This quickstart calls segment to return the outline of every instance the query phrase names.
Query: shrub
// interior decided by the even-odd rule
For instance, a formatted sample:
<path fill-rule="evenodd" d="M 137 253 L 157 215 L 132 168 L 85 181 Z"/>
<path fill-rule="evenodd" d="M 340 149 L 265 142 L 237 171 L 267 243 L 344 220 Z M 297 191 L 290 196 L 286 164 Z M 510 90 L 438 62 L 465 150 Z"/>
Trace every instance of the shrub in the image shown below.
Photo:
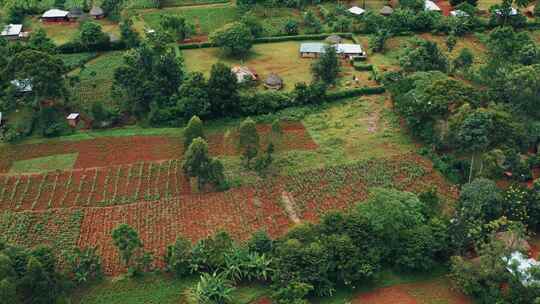
<path fill-rule="evenodd" d="M 219 274 L 215 272 L 212 274 L 205 273 L 201 275 L 200 280 L 195 287 L 188 290 L 188 296 L 192 303 L 201 304 L 212 304 L 217 303 L 224 304 L 232 302 L 231 294 L 235 289 L 229 280 L 228 281 L 223 273 Z"/>
<path fill-rule="evenodd" d="M 73 251 L 66 253 L 66 260 L 68 267 L 68 272 L 74 281 L 79 284 L 98 279 L 102 278 L 101 260 L 100 256 L 96 253 L 96 248 L 89 248 L 81 249 L 77 247 Z"/>
<path fill-rule="evenodd" d="M 191 253 L 192 247 L 190 242 L 182 237 L 178 237 L 174 244 L 168 246 L 164 258 L 166 266 L 166 271 L 174 273 L 175 276 L 179 278 L 187 276 L 191 271 L 190 267 L 191 263 Z"/>

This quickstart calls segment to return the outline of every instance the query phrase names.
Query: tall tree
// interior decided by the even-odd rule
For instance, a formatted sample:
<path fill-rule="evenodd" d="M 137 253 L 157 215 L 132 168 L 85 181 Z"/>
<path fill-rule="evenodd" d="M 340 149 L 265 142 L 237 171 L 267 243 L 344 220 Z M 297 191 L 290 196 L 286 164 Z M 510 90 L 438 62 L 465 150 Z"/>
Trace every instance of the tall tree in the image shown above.
<path fill-rule="evenodd" d="M 120 254 L 122 261 L 126 266 L 130 266 L 131 261 L 134 254 L 137 249 L 142 248 L 142 242 L 139 237 L 137 231 L 127 224 L 120 224 L 112 231 L 112 235 L 113 243 L 117 248 Z"/>
<path fill-rule="evenodd" d="M 246 55 L 252 47 L 254 38 L 249 28 L 243 23 L 239 22 L 236 22 L 225 25 L 224 27 L 217 30 L 212 33 L 209 38 L 211 42 L 216 44 L 218 47 L 222 48 L 225 53 L 232 56 L 239 57 Z"/>
<path fill-rule="evenodd" d="M 189 121 L 184 131 L 184 145 L 185 149 L 188 149 L 192 142 L 195 138 L 204 138 L 203 130 L 203 126 L 202 122 L 198 116 L 193 116 Z"/>
<path fill-rule="evenodd" d="M 193 24 L 189 23 L 183 16 L 173 15 L 163 15 L 160 21 L 160 25 L 162 29 L 166 31 L 176 40 L 181 42 L 195 33 L 195 29 Z"/>
<path fill-rule="evenodd" d="M 184 160 L 182 166 L 185 174 L 189 177 L 193 177 L 197 178 L 197 184 L 199 189 L 202 189 L 203 185 L 208 181 L 208 173 L 210 161 L 208 150 L 208 145 L 204 139 L 200 137 L 193 140 L 189 146 L 184 156 Z"/>
<path fill-rule="evenodd" d="M 106 45 L 111 41 L 108 35 L 104 33 L 100 24 L 95 22 L 91 22 L 87 21 L 82 23 L 80 27 L 79 36 L 79 41 L 83 47 L 89 50 L 93 50 L 97 49 Z"/>
<path fill-rule="evenodd" d="M 239 147 L 242 152 L 242 155 L 246 163 L 246 167 L 249 169 L 251 166 L 251 160 L 257 156 L 259 147 L 259 136 L 256 129 L 256 123 L 250 118 L 248 118 L 240 124 L 239 131 Z"/>
<path fill-rule="evenodd" d="M 210 97 L 208 91 L 209 89 L 208 84 L 203 74 L 199 72 L 190 73 L 179 89 L 179 94 L 178 105 L 185 119 L 195 116 L 204 117 L 210 113 Z"/>
<path fill-rule="evenodd" d="M 52 40 L 48 37 L 47 36 L 45 31 L 41 28 L 34 32 L 33 32 L 28 41 L 28 46 L 32 49 L 39 51 L 44 52 L 51 54 L 53 54 L 57 52 L 57 50 L 56 46 Z"/>
<path fill-rule="evenodd" d="M 312 65 L 311 69 L 315 80 L 323 82 L 327 84 L 335 84 L 338 75 L 340 71 L 340 65 L 338 56 L 335 47 L 331 46 L 326 46 L 324 53 L 321 54 L 319 59 Z"/>
<path fill-rule="evenodd" d="M 133 22 L 129 17 L 121 22 L 120 23 L 119 27 L 120 27 L 121 38 L 128 48 L 138 47 L 141 41 L 139 33 L 134 30 L 133 27 Z"/>
<path fill-rule="evenodd" d="M 212 66 L 210 76 L 208 83 L 208 91 L 210 98 L 210 105 L 211 113 L 215 116 L 228 116 L 236 114 L 237 110 L 238 94 L 238 85 L 236 76 L 227 65 L 219 62 Z"/>

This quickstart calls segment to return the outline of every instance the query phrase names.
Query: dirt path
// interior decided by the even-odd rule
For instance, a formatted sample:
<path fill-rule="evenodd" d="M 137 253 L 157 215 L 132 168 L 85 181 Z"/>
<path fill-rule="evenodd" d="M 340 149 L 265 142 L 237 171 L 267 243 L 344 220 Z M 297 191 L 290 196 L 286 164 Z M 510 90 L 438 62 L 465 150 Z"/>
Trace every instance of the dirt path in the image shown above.
<path fill-rule="evenodd" d="M 297 214 L 295 210 L 296 205 L 293 198 L 291 194 L 286 191 L 282 191 L 282 201 L 284 205 L 285 210 L 288 215 L 289 218 L 295 223 L 300 223 L 300 219 Z"/>

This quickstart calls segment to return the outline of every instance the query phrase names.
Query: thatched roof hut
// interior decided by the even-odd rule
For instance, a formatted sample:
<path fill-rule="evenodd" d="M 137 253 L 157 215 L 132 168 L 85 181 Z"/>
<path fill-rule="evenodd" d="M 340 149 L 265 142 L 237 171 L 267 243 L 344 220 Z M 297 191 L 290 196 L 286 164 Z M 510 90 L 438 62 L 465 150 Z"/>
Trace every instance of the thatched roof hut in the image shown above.
<path fill-rule="evenodd" d="M 393 12 L 393 8 L 389 6 L 384 6 L 380 9 L 379 13 L 384 16 L 388 16 L 392 14 Z"/>
<path fill-rule="evenodd" d="M 100 7 L 95 6 L 90 10 L 90 14 L 93 18 L 98 19 L 100 19 L 104 17 L 105 13 L 103 9 Z"/>
<path fill-rule="evenodd" d="M 281 77 L 274 73 L 272 73 L 265 79 L 264 84 L 264 86 L 269 89 L 273 89 L 278 90 L 282 88 L 283 86 L 283 81 Z"/>

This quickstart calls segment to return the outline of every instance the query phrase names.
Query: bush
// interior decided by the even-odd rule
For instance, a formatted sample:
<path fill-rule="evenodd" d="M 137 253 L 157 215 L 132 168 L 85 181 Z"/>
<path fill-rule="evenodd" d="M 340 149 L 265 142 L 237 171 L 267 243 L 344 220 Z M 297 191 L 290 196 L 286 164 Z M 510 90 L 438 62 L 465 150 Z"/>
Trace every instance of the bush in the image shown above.
<path fill-rule="evenodd" d="M 358 71 L 372 71 L 373 69 L 373 65 L 371 64 L 366 64 L 359 62 L 356 61 L 353 63 L 353 67 Z"/>
<path fill-rule="evenodd" d="M 341 99 L 359 96 L 366 95 L 372 95 L 381 94 L 385 92 L 385 88 L 381 86 L 379 87 L 371 87 L 357 88 L 339 91 L 337 92 L 331 92 L 327 94 L 327 97 L 329 101 L 333 101 Z"/>
<path fill-rule="evenodd" d="M 174 273 L 175 276 L 179 278 L 187 276 L 191 271 L 190 267 L 191 261 L 191 243 L 183 237 L 179 237 L 174 244 L 168 246 L 165 255 L 164 259 L 166 266 L 166 271 Z"/>
<path fill-rule="evenodd" d="M 89 248 L 81 249 L 77 247 L 73 251 L 66 253 L 66 260 L 68 267 L 68 273 L 72 280 L 79 284 L 88 282 L 94 280 L 102 278 L 101 260 L 100 256 L 96 253 L 96 248 Z"/>
<path fill-rule="evenodd" d="M 200 280 L 194 288 L 188 290 L 188 296 L 192 303 L 199 304 L 210 304 L 217 303 L 224 304 L 232 302 L 231 294 L 235 289 L 229 280 L 225 277 L 224 273 L 218 274 L 215 272 L 212 274 L 205 273 L 201 275 Z"/>

